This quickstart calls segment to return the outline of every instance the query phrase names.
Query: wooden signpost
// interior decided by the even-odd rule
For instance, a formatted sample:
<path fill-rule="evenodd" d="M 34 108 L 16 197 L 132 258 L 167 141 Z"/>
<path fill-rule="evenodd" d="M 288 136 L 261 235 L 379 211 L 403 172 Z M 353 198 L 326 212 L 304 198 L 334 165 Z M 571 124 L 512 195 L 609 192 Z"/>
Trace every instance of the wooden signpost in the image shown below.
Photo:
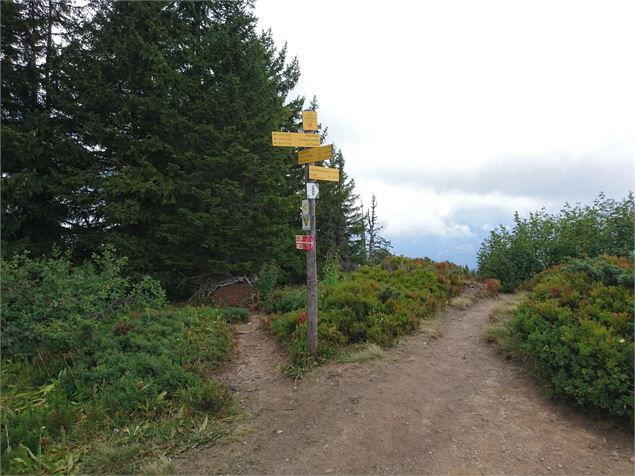
<path fill-rule="evenodd" d="M 332 159 L 332 145 L 320 146 L 320 136 L 318 132 L 317 111 L 302 111 L 304 133 L 280 132 L 272 131 L 272 145 L 282 147 L 305 147 L 310 148 L 298 152 L 298 164 L 304 164 L 304 174 L 306 186 L 306 198 L 302 204 L 302 229 L 307 233 L 303 235 L 296 235 L 296 249 L 307 251 L 307 298 L 308 342 L 309 352 L 317 354 L 317 284 L 316 245 L 316 202 L 319 192 L 318 184 L 312 183 L 311 180 L 322 180 L 338 182 L 340 177 L 338 169 L 313 166 L 309 163 Z"/>

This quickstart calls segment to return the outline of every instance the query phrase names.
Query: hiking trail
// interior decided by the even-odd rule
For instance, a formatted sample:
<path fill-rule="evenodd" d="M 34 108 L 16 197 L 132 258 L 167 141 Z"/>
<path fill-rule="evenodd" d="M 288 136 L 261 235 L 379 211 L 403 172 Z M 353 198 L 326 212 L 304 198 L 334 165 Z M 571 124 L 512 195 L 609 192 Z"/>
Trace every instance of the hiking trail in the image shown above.
<path fill-rule="evenodd" d="M 421 333 L 402 339 L 398 345 L 386 351 L 383 358 L 363 364 L 328 364 L 312 371 L 299 381 L 292 380 L 280 370 L 286 358 L 260 325 L 263 315 L 254 313 L 248 323 L 238 326 L 237 360 L 220 376 L 220 381 L 232 388 L 245 412 L 244 423 L 228 442 L 190 452 L 175 462 L 177 473 L 204 474 L 271 474 L 414 473 L 437 474 L 633 474 L 633 437 L 628 432 L 591 418 L 549 399 L 527 371 L 497 355 L 494 347 L 486 342 L 483 335 L 492 307 L 517 298 L 506 294 L 498 300 L 492 298 L 478 301 L 464 310 L 448 308 L 439 315 L 445 325 L 442 337 L 434 338 Z"/>

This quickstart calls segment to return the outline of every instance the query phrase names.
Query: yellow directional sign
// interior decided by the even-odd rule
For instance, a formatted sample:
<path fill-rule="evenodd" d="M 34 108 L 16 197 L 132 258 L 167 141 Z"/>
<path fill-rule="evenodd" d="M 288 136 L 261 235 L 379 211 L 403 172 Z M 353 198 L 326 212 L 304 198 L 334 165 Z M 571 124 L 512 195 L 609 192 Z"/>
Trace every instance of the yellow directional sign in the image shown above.
<path fill-rule="evenodd" d="M 302 164 L 326 160 L 330 160 L 332 157 L 332 145 L 327 145 L 318 148 L 314 148 L 306 150 L 299 151 L 298 156 L 298 164 Z"/>
<path fill-rule="evenodd" d="M 309 166 L 309 179 L 329 181 L 339 182 L 339 169 L 332 168 L 328 168 L 316 166 Z"/>
<path fill-rule="evenodd" d="M 317 116 L 317 112 L 308 110 L 302 112 L 303 125 L 303 131 L 314 131 L 318 130 Z"/>
<path fill-rule="evenodd" d="M 284 147 L 320 147 L 320 134 L 309 134 L 285 132 L 272 131 L 272 142 L 273 146 Z"/>

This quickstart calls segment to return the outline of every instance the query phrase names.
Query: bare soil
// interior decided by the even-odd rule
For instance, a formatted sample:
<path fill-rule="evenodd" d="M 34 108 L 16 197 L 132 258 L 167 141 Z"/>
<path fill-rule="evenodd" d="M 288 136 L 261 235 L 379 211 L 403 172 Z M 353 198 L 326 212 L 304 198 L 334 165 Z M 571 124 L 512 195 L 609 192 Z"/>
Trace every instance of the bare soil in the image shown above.
<path fill-rule="evenodd" d="M 501 302 L 487 298 L 463 310 L 450 308 L 441 315 L 445 328 L 442 337 L 435 339 L 420 333 L 408 338 L 386 352 L 384 358 L 364 364 L 330 364 L 315 370 L 296 383 L 280 372 L 286 358 L 260 326 L 262 315 L 254 314 L 250 322 L 238 327 L 238 359 L 221 377 L 222 381 L 233 388 L 245 412 L 245 419 L 229 442 L 190 453 L 176 463 L 176 472 L 192 474 L 228 473 L 237 474 L 342 474 L 409 473 L 446 474 L 634 474 L 633 435 L 550 400 L 527 371 L 500 357 L 482 337 L 491 308 Z M 502 296 L 501 301 L 516 299 L 511 296 Z"/>
<path fill-rule="evenodd" d="M 218 305 L 222 306 L 245 307 L 252 307 L 257 290 L 254 287 L 244 283 L 236 283 L 221 287 L 214 292 L 212 296 L 213 301 Z"/>

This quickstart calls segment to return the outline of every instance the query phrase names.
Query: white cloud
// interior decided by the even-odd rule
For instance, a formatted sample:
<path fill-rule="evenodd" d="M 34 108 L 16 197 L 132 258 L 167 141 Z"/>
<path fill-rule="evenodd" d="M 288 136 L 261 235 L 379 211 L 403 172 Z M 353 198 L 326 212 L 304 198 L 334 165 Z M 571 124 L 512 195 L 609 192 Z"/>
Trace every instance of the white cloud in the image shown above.
<path fill-rule="evenodd" d="M 472 227 L 484 210 L 491 210 L 496 217 L 511 216 L 515 210 L 526 213 L 540 206 L 539 202 L 529 197 L 508 196 L 499 193 L 479 194 L 456 191 L 439 192 L 427 187 L 416 188 L 387 183 L 379 179 L 359 181 L 358 190 L 364 203 L 369 203 L 373 192 L 377 197 L 377 213 L 380 221 L 385 227 L 384 232 L 388 237 L 427 235 L 446 237 L 468 237 L 475 236 Z"/>
<path fill-rule="evenodd" d="M 501 214 L 562 205 L 563 201 L 591 201 L 600 189 L 620 199 L 632 187 L 635 158 L 635 6 L 633 1 L 535 0 L 527 3 L 502 0 L 420 2 L 416 1 L 386 2 L 321 0 L 318 4 L 293 0 L 257 0 L 256 13 L 263 28 L 271 27 L 277 43 L 288 42 L 289 52 L 299 58 L 302 76 L 296 92 L 309 98 L 317 94 L 320 105 L 319 120 L 329 127 L 329 139 L 343 149 L 349 174 L 355 179 L 366 205 L 374 191 L 379 201 L 379 216 L 392 236 L 434 235 L 444 237 L 469 236 L 500 219 Z"/>

